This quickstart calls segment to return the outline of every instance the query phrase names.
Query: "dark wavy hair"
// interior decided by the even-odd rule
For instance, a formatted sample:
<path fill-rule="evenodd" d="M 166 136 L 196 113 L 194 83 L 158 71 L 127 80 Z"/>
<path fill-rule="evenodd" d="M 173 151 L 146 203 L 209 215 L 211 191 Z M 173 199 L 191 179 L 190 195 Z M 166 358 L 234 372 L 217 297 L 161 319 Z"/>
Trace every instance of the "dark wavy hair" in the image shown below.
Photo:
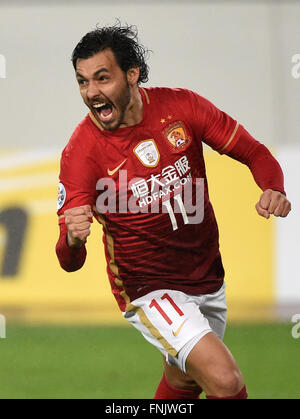
<path fill-rule="evenodd" d="M 78 58 L 79 59 L 86 59 L 91 57 L 99 52 L 107 49 L 111 49 L 122 71 L 125 73 L 131 68 L 138 67 L 140 71 L 138 83 L 146 83 L 148 80 L 149 67 L 146 63 L 147 57 L 148 59 L 149 50 L 139 43 L 137 29 L 135 25 L 128 25 L 122 26 L 119 21 L 114 26 L 100 27 L 96 26 L 96 29 L 86 34 L 80 41 L 75 48 L 72 54 L 72 61 L 75 71 Z"/>

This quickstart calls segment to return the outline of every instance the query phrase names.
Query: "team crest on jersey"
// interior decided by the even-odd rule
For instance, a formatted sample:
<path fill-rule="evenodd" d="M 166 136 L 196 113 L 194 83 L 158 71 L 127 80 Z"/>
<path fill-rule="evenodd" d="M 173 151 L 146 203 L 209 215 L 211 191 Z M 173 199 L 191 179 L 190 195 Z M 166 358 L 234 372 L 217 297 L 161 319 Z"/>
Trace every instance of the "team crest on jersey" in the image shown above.
<path fill-rule="evenodd" d="M 169 143 L 172 147 L 173 150 L 178 151 L 182 151 L 186 149 L 190 144 L 191 140 L 188 136 L 185 128 L 183 123 L 180 121 L 176 121 L 170 125 L 165 128 L 163 132 Z"/>
<path fill-rule="evenodd" d="M 66 198 L 66 191 L 64 185 L 60 182 L 58 186 L 58 195 L 57 210 L 60 210 L 63 206 L 65 202 Z"/>
<path fill-rule="evenodd" d="M 139 142 L 138 144 L 133 150 L 135 154 L 143 165 L 147 167 L 156 167 L 160 159 L 160 154 L 154 139 L 149 139 Z"/>

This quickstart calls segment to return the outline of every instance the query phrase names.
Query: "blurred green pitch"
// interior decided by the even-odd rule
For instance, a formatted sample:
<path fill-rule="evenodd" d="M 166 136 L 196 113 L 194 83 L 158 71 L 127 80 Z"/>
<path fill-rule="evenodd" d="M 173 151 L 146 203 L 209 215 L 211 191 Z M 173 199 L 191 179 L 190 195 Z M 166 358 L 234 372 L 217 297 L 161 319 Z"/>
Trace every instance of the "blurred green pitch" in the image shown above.
<path fill-rule="evenodd" d="M 161 354 L 141 337 L 132 327 L 47 327 L 7 326 L 7 339 L 0 339 L 0 399 L 21 399 L 83 399 L 94 398 L 103 399 L 107 398 L 116 399 L 152 399 L 157 385 L 161 377 Z M 292 324 L 270 324 L 266 325 L 228 325 L 225 340 L 234 355 L 243 373 L 250 398 L 266 398 L 281 399 L 300 398 L 300 378 L 299 373 L 300 339 L 293 339 L 291 333 Z"/>

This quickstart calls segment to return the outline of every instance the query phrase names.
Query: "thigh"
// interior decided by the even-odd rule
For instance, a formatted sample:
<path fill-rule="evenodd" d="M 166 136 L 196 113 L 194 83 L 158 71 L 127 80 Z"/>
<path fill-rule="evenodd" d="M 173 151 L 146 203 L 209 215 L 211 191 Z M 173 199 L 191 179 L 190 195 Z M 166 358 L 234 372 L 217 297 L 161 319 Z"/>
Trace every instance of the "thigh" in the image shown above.
<path fill-rule="evenodd" d="M 212 332 L 202 338 L 194 347 L 190 352 L 187 358 L 186 365 L 186 369 L 188 374 L 198 385 L 202 387 L 207 394 L 216 394 L 221 389 L 228 388 L 232 385 L 236 386 L 236 393 L 242 387 L 243 383 L 242 375 L 231 353 L 224 343 Z"/>

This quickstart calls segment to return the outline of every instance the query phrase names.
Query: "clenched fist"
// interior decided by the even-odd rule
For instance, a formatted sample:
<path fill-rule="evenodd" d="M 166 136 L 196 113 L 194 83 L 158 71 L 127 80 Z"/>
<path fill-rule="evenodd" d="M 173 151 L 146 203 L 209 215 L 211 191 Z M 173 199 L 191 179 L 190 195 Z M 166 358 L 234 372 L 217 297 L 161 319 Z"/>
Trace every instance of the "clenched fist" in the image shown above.
<path fill-rule="evenodd" d="M 69 246 L 77 248 L 81 247 L 83 243 L 85 243 L 87 238 L 90 234 L 90 226 L 93 221 L 93 216 L 90 205 L 86 205 L 84 206 L 77 207 L 69 209 L 64 212 L 65 221 L 68 231 L 67 241 Z"/>
<path fill-rule="evenodd" d="M 262 194 L 259 201 L 256 205 L 256 209 L 258 214 L 268 219 L 271 214 L 278 217 L 286 217 L 291 210 L 291 203 L 287 199 L 285 195 L 277 191 L 272 190 L 267 188 Z"/>

